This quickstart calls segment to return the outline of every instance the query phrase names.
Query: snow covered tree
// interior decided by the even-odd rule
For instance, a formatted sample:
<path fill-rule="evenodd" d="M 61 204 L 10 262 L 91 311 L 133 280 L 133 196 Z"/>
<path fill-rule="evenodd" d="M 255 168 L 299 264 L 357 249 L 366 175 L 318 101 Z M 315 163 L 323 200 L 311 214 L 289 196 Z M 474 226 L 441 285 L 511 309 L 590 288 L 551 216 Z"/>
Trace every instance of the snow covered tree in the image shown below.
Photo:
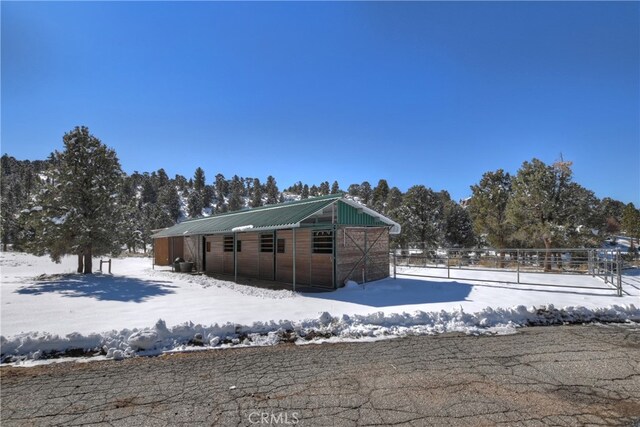
<path fill-rule="evenodd" d="M 512 235 L 514 230 L 512 226 L 507 220 L 507 207 L 512 191 L 512 179 L 509 173 L 506 173 L 501 169 L 494 172 L 486 172 L 482 177 L 479 183 L 471 186 L 472 196 L 469 205 L 469 213 L 473 221 L 473 225 L 477 234 L 481 235 L 485 235 L 488 242 L 493 248 L 503 249 L 509 246 Z"/>
<path fill-rule="evenodd" d="M 253 183 L 253 189 L 251 201 L 251 207 L 257 207 L 262 206 L 263 202 L 262 201 L 262 195 L 263 195 L 261 182 L 258 178 L 254 178 Z"/>
<path fill-rule="evenodd" d="M 267 181 L 265 187 L 267 197 L 266 204 L 274 204 L 278 203 L 279 198 L 278 197 L 279 193 L 275 178 L 270 175 L 267 177 Z"/>
<path fill-rule="evenodd" d="M 397 211 L 396 216 L 402 227 L 402 239 L 405 244 L 413 242 L 418 244 L 422 249 L 433 248 L 437 247 L 442 240 L 443 222 L 443 212 L 442 199 L 438 194 L 422 185 L 417 185 L 410 188 L 404 196 L 403 202 Z"/>
<path fill-rule="evenodd" d="M 402 204 L 403 194 L 398 188 L 394 186 L 389 191 L 386 202 L 387 203 L 386 212 L 392 216 L 394 211 L 398 209 Z"/>
<path fill-rule="evenodd" d="M 161 189 L 158 199 L 158 203 L 160 204 L 162 209 L 166 212 L 169 217 L 175 223 L 178 219 L 180 215 L 180 210 L 181 206 L 180 202 L 180 198 L 175 186 L 171 185 L 167 185 Z"/>
<path fill-rule="evenodd" d="M 374 188 L 372 196 L 372 208 L 375 210 L 384 214 L 386 211 L 386 204 L 389 193 L 389 185 L 385 179 L 380 179 L 377 186 Z"/>
<path fill-rule="evenodd" d="M 372 189 L 370 184 L 368 181 L 364 181 L 360 186 L 359 196 L 360 196 L 362 202 L 366 205 L 370 204 L 372 193 Z"/>
<path fill-rule="evenodd" d="M 236 211 L 242 209 L 244 205 L 242 197 L 244 189 L 244 186 L 238 176 L 234 175 L 231 181 L 230 187 L 231 191 L 229 201 L 229 211 Z"/>
<path fill-rule="evenodd" d="M 117 197 L 122 181 L 123 174 L 115 151 L 102 144 L 100 140 L 89 133 L 89 128 L 78 127 L 63 136 L 64 152 L 53 152 L 55 163 L 47 173 L 50 181 L 37 196 L 34 205 L 29 211 L 27 219 L 33 239 L 26 249 L 35 254 L 48 253 L 54 261 L 59 262 L 63 255 L 72 254 L 78 255 L 78 270 L 88 274 L 92 273 L 92 257 L 119 252 L 119 243 L 114 236 L 114 230 L 118 230 L 122 217 L 122 210 Z"/>
<path fill-rule="evenodd" d="M 190 218 L 196 218 L 202 216 L 203 202 L 202 196 L 200 192 L 194 190 L 189 194 L 187 202 L 188 204 L 188 214 Z"/>
<path fill-rule="evenodd" d="M 525 161 L 512 182 L 513 191 L 507 206 L 507 218 L 513 225 L 520 240 L 530 242 L 534 247 L 537 241 L 543 243 L 546 249 L 544 268 L 547 272 L 551 268 L 549 256 L 552 247 L 562 241 L 567 227 L 567 207 L 570 202 L 568 189 L 571 182 L 571 175 L 570 162 L 558 162 L 550 166 L 535 158 L 530 162 Z"/>

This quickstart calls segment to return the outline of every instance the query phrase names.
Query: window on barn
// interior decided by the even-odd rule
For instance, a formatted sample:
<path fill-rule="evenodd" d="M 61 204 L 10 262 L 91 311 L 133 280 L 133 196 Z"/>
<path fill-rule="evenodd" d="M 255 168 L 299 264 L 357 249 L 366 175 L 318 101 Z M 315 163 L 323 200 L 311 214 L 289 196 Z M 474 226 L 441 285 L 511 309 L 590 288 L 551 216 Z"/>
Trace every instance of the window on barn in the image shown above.
<path fill-rule="evenodd" d="M 236 252 L 241 252 L 241 246 L 242 248 L 241 242 L 240 240 L 236 240 Z"/>
<path fill-rule="evenodd" d="M 277 253 L 285 253 L 285 239 L 277 239 Z"/>
<path fill-rule="evenodd" d="M 207 241 L 206 244 L 206 252 L 211 252 L 211 242 Z"/>
<path fill-rule="evenodd" d="M 318 231 L 313 231 L 312 253 L 320 254 L 331 254 L 333 251 L 333 230 L 320 230 Z"/>
<path fill-rule="evenodd" d="M 223 245 L 224 252 L 233 252 L 233 236 L 224 236 Z"/>
<path fill-rule="evenodd" d="M 260 252 L 273 253 L 274 238 L 273 234 L 261 234 L 260 237 Z"/>

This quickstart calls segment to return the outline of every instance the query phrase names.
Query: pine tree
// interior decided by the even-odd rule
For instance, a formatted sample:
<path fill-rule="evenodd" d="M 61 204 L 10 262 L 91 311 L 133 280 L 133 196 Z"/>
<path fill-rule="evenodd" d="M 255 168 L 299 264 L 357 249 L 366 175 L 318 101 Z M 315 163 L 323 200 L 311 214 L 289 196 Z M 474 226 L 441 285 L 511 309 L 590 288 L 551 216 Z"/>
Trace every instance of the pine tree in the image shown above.
<path fill-rule="evenodd" d="M 486 172 L 482 177 L 479 183 L 471 186 L 472 194 L 469 204 L 469 213 L 473 221 L 473 225 L 477 234 L 481 235 L 485 235 L 486 239 L 491 246 L 495 248 L 502 249 L 508 247 L 512 239 L 512 235 L 514 231 L 512 225 L 507 220 L 507 207 L 512 191 L 512 180 L 510 174 L 500 169 L 494 172 Z"/>
<path fill-rule="evenodd" d="M 358 197 L 360 194 L 360 185 L 358 184 L 351 184 L 348 188 L 348 194 L 353 197 Z"/>
<path fill-rule="evenodd" d="M 323 196 L 326 195 L 328 195 L 330 192 L 330 186 L 327 180 L 326 182 L 322 182 L 319 187 L 319 194 Z"/>
<path fill-rule="evenodd" d="M 319 191 L 317 186 L 315 184 L 311 186 L 310 191 L 310 196 L 314 197 L 318 196 Z"/>
<path fill-rule="evenodd" d="M 403 195 L 401 191 L 396 187 L 392 187 L 389 191 L 386 202 L 387 204 L 387 212 L 391 214 L 396 210 L 402 205 Z"/>
<path fill-rule="evenodd" d="M 562 241 L 564 232 L 567 226 L 566 211 L 569 201 L 567 189 L 571 181 L 571 171 L 569 162 L 557 163 L 550 166 L 535 158 L 530 162 L 524 162 L 513 181 L 512 186 L 513 191 L 507 206 L 507 214 L 508 220 L 517 230 L 520 240 L 525 241 L 543 243 L 546 249 L 544 268 L 547 272 L 551 269 L 550 260 L 550 249 Z"/>
<path fill-rule="evenodd" d="M 180 215 L 180 198 L 176 189 L 173 185 L 167 185 L 161 189 L 158 199 L 158 203 L 160 204 L 162 209 L 174 223 L 177 221 Z"/>
<path fill-rule="evenodd" d="M 473 230 L 473 225 L 470 217 L 467 211 L 458 204 L 451 200 L 447 200 L 444 204 L 444 245 L 448 247 L 474 247 L 476 239 Z"/>
<path fill-rule="evenodd" d="M 625 207 L 622 213 L 622 227 L 625 231 L 630 240 L 630 252 L 636 253 L 637 248 L 634 243 L 634 239 L 637 239 L 640 245 L 640 210 L 636 209 L 633 203 L 628 203 Z"/>
<path fill-rule="evenodd" d="M 193 183 L 194 181 L 193 187 L 196 192 L 201 193 L 204 191 L 205 183 L 205 175 L 204 171 L 201 167 L 197 167 L 194 174 Z"/>
<path fill-rule="evenodd" d="M 389 187 L 387 181 L 384 179 L 380 179 L 377 186 L 374 188 L 372 196 L 372 205 L 373 209 L 384 214 L 386 211 L 386 204 L 389 193 Z"/>
<path fill-rule="evenodd" d="M 368 181 L 364 181 L 360 186 L 359 196 L 360 196 L 362 202 L 366 205 L 370 203 L 372 195 L 372 191 L 370 183 Z"/>
<path fill-rule="evenodd" d="M 339 185 L 337 181 L 338 180 L 334 181 L 331 187 L 331 194 L 337 194 L 340 190 Z"/>
<path fill-rule="evenodd" d="M 309 186 L 306 184 L 304 184 L 301 195 L 301 199 L 308 199 L 309 197 Z"/>
<path fill-rule="evenodd" d="M 274 204 L 278 203 L 278 197 L 279 193 L 275 178 L 272 175 L 268 176 L 265 188 L 267 196 L 266 204 Z"/>
<path fill-rule="evenodd" d="M 242 197 L 243 193 L 244 186 L 238 176 L 235 174 L 231 181 L 230 188 L 231 186 L 231 192 L 229 200 L 229 211 L 236 211 L 242 209 L 244 205 Z"/>
<path fill-rule="evenodd" d="M 443 230 L 443 213 L 442 198 L 432 190 L 421 185 L 417 185 L 410 188 L 404 196 L 403 202 L 401 206 L 397 211 L 397 215 L 403 231 L 401 240 L 406 244 L 412 242 L 417 243 L 422 249 L 433 248 L 437 247 L 442 240 Z"/>
<path fill-rule="evenodd" d="M 251 207 L 257 207 L 262 206 L 263 202 L 262 201 L 262 186 L 259 179 L 255 178 L 253 181 L 253 192 L 251 202 Z"/>
<path fill-rule="evenodd" d="M 37 197 L 27 219 L 33 239 L 27 249 L 36 254 L 44 252 L 49 254 L 54 261 L 59 262 L 63 255 L 72 254 L 78 255 L 78 269 L 87 274 L 92 273 L 92 256 L 105 255 L 119 251 L 119 243 L 114 235 L 114 230 L 118 230 L 122 219 L 122 210 L 117 197 L 122 180 L 123 174 L 115 152 L 101 143 L 99 139 L 89 133 L 89 129 L 85 127 L 77 127 L 63 136 L 64 152 L 54 152 L 55 165 L 48 172 L 50 182 Z"/>
<path fill-rule="evenodd" d="M 197 191 L 193 190 L 189 195 L 188 200 L 188 214 L 190 218 L 196 218 L 202 216 L 203 204 L 203 200 L 201 194 Z"/>

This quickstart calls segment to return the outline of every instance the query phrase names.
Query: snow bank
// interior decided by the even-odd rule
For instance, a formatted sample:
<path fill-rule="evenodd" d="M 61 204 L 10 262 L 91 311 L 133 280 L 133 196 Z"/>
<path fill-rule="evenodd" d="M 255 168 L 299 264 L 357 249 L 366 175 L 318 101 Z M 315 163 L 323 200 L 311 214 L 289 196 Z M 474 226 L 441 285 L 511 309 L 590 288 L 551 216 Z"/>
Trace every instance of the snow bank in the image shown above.
<path fill-rule="evenodd" d="M 378 339 L 455 332 L 474 334 L 513 332 L 517 327 L 539 325 L 552 325 L 593 322 L 640 322 L 640 309 L 631 304 L 621 306 L 615 305 L 604 308 L 568 307 L 556 308 L 552 305 L 533 307 L 518 306 L 506 309 L 487 308 L 477 313 L 466 313 L 462 310 L 450 311 L 387 314 L 380 312 L 364 315 L 343 315 L 335 318 L 326 311 L 316 318 L 296 322 L 283 320 L 240 325 L 229 323 L 208 326 L 196 325 L 190 322 L 168 328 L 163 320 L 158 320 L 153 327 L 84 335 L 75 333 L 62 336 L 38 333 L 26 333 L 8 338 L 0 337 L 2 357 L 3 362 L 14 362 L 44 358 L 79 349 L 116 360 L 137 355 L 153 355 L 165 352 L 182 351 L 195 348 L 223 348 L 273 345 L 285 341 L 300 344 L 329 341 L 351 341 L 355 339 Z"/>

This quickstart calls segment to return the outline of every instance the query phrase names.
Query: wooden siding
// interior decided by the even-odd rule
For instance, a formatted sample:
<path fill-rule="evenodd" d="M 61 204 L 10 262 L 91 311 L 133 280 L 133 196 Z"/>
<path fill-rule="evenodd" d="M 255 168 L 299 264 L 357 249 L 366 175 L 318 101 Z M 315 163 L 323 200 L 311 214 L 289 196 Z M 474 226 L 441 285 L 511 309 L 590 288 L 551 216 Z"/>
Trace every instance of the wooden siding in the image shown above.
<path fill-rule="evenodd" d="M 247 277 L 253 277 L 255 278 L 259 276 L 259 234 L 254 232 L 255 233 L 237 233 L 237 240 L 241 242 L 241 251 L 237 253 L 237 262 L 238 276 Z"/>
<path fill-rule="evenodd" d="M 292 283 L 293 273 L 292 231 L 290 230 L 278 230 L 276 233 L 276 254 L 275 252 L 276 260 L 276 281 L 287 283 Z M 284 253 L 277 253 L 277 239 L 285 239 L 285 249 Z"/>
<path fill-rule="evenodd" d="M 213 273 L 224 273 L 223 262 L 223 236 L 219 235 L 213 236 L 207 236 L 206 241 L 210 246 L 210 251 L 206 253 L 206 271 Z"/>
<path fill-rule="evenodd" d="M 276 278 L 274 277 L 275 269 L 274 271 L 275 261 L 276 243 L 274 238 L 272 252 L 259 252 L 258 256 L 259 260 L 259 279 L 273 280 Z M 268 233 L 259 233 L 259 236 L 263 234 L 268 234 L 273 236 L 273 231 Z M 260 239 L 259 242 L 259 246 L 258 250 L 260 251 Z"/>
<path fill-rule="evenodd" d="M 154 259 L 155 265 L 166 266 L 170 265 L 169 250 L 169 238 L 159 238 L 154 240 Z"/>
<path fill-rule="evenodd" d="M 342 286 L 346 280 L 352 280 L 359 283 L 365 282 L 382 279 L 389 276 L 389 233 L 387 227 L 346 227 L 338 229 L 336 245 L 337 258 L 336 269 L 336 278 L 338 286 Z"/>

